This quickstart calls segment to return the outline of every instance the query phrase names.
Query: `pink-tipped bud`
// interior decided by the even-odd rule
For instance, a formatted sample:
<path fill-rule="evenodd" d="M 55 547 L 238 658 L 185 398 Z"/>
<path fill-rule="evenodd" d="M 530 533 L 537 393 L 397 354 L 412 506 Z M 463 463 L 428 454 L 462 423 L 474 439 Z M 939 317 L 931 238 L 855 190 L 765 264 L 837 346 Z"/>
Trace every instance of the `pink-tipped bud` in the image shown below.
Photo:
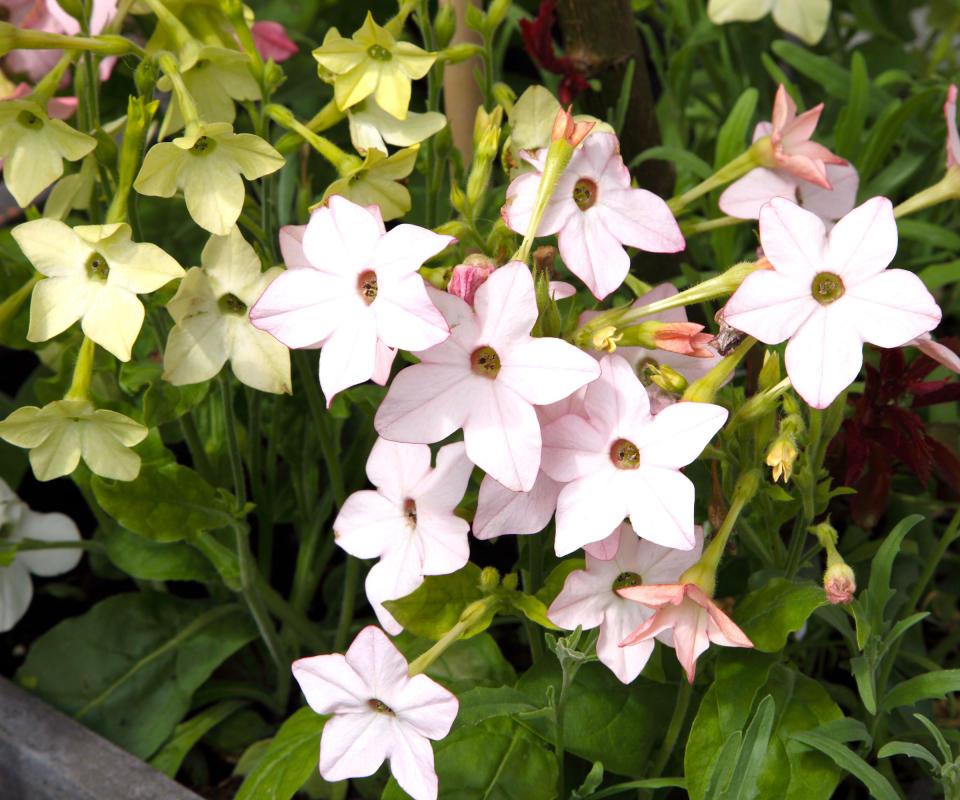
<path fill-rule="evenodd" d="M 595 122 L 583 122 L 575 123 L 568 106 L 568 110 L 559 109 L 556 115 L 551 136 L 551 141 L 557 141 L 564 138 L 571 147 L 575 147 L 581 143 L 586 136 L 595 126 Z"/>
<path fill-rule="evenodd" d="M 447 291 L 465 300 L 468 304 L 473 305 L 474 297 L 477 290 L 493 272 L 496 266 L 492 260 L 480 254 L 468 255 L 465 262 L 454 267 L 447 287 Z"/>
<path fill-rule="evenodd" d="M 828 601 L 832 604 L 849 604 L 853 598 L 856 588 L 855 578 L 852 569 L 846 564 L 842 562 L 828 568 L 824 576 L 824 587 Z"/>
<path fill-rule="evenodd" d="M 712 340 L 712 334 L 702 332 L 704 326 L 695 323 L 685 322 L 665 323 L 659 327 L 654 336 L 656 347 L 663 350 L 701 358 L 712 358 L 715 354 L 706 344 Z"/>

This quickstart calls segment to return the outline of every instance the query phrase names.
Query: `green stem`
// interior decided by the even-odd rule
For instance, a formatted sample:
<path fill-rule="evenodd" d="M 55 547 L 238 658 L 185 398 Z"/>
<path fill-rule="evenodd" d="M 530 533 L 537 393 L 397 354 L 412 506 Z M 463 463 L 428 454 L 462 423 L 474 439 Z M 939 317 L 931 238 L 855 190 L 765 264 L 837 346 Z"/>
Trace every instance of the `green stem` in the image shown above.
<path fill-rule="evenodd" d="M 719 218 L 696 221 L 686 221 L 680 223 L 681 232 L 685 237 L 745 223 L 751 220 L 725 216 Z"/>
<path fill-rule="evenodd" d="M 920 600 L 940 561 L 950 545 L 960 536 L 960 509 L 958 509 L 940 540 L 937 549 L 933 558 L 926 560 L 925 566 L 920 578 L 915 585 L 906 608 L 908 613 L 916 610 Z"/>
<path fill-rule="evenodd" d="M 84 400 L 89 401 L 89 389 L 93 370 L 95 350 L 95 343 L 85 335 L 76 360 L 71 384 L 64 398 L 68 400 Z"/>
<path fill-rule="evenodd" d="M 186 136 L 195 136 L 201 127 L 200 116 L 194 99 L 185 85 L 176 60 L 170 52 L 162 52 L 158 58 L 158 64 L 163 72 L 171 81 L 175 93 L 180 106 L 181 114 L 184 120 Z"/>
<path fill-rule="evenodd" d="M 956 197 L 960 196 L 960 167 L 955 166 L 948 169 L 941 180 L 912 196 L 894 208 L 894 217 L 898 219 L 904 216 Z"/>
<path fill-rule="evenodd" d="M 140 97 L 135 98 L 131 96 L 128 100 L 127 119 L 118 162 L 118 171 L 117 188 L 108 210 L 106 218 L 106 223 L 121 222 L 126 219 L 128 198 L 135 178 L 141 162 L 146 133 L 156 109 L 155 102 L 146 102 Z"/>
<path fill-rule="evenodd" d="M 64 51 L 57 63 L 47 75 L 37 83 L 29 97 L 45 106 L 54 95 L 58 88 L 64 73 L 77 56 L 77 51 Z"/>
<path fill-rule="evenodd" d="M 327 537 L 318 553 L 317 548 L 324 525 L 325 519 L 312 520 L 305 539 L 298 552 L 290 598 L 291 604 L 300 611 L 306 609 L 315 593 L 318 582 L 324 576 L 325 570 L 336 548 L 336 539 L 332 536 Z"/>
<path fill-rule="evenodd" d="M 822 459 L 821 449 L 822 410 L 810 408 L 808 442 L 805 452 L 807 459 L 804 470 L 805 474 L 804 492 L 801 496 L 802 505 L 795 522 L 788 550 L 785 571 L 787 579 L 792 579 L 800 565 L 800 558 L 810 525 L 815 515 L 815 499 L 817 480 Z"/>
<path fill-rule="evenodd" d="M 693 685 L 686 681 L 681 680 L 672 716 L 661 748 L 651 771 L 650 777 L 656 778 L 660 777 L 672 754 L 684 722 L 691 698 Z"/>
<path fill-rule="evenodd" d="M 335 101 L 331 100 L 313 117 L 304 125 L 310 132 L 317 133 L 329 129 L 345 118 L 346 114 L 337 107 Z M 278 140 L 275 147 L 281 154 L 286 155 L 298 149 L 305 139 L 296 132 L 289 132 Z"/>
<path fill-rule="evenodd" d="M 242 460 L 240 454 L 236 430 L 236 422 L 233 407 L 230 379 L 221 372 L 218 377 L 224 414 L 225 431 L 228 453 L 236 500 L 236 507 L 238 511 L 244 509 L 246 502 L 246 486 Z"/>
<path fill-rule="evenodd" d="M 0 22 L 0 40 L 6 53 L 14 49 L 64 50 L 75 51 L 89 51 L 98 54 L 120 56 L 132 53 L 142 60 L 145 56 L 144 50 L 132 42 L 120 36 L 106 35 L 90 37 L 52 33 L 38 30 L 18 28 L 5 22 Z"/>
<path fill-rule="evenodd" d="M 213 472 L 204 444 L 200 437 L 195 424 L 192 411 L 182 415 L 179 419 L 179 423 L 190 453 L 194 468 L 206 481 L 215 483 Z"/>
<path fill-rule="evenodd" d="M 282 126 L 297 133 L 300 137 L 308 142 L 315 150 L 335 167 L 341 177 L 346 177 L 360 167 L 363 163 L 362 159 L 346 152 L 324 137 L 320 136 L 298 120 L 290 110 L 277 104 L 269 104 L 264 107 L 264 111 L 276 122 Z"/>
<path fill-rule="evenodd" d="M 566 798 L 564 759 L 565 750 L 564 733 L 564 723 L 565 711 L 570 687 L 576 670 L 567 668 L 564 664 L 562 670 L 561 687 L 554 706 L 554 725 L 556 733 L 554 743 L 555 758 L 557 765 L 557 798 Z"/>
<path fill-rule="evenodd" d="M 763 155 L 770 151 L 770 137 L 763 137 L 756 142 L 746 151 L 721 168 L 711 176 L 681 195 L 676 196 L 667 201 L 668 207 L 675 216 L 688 205 L 703 195 L 717 188 L 741 177 L 756 167 L 763 165 Z"/>
<path fill-rule="evenodd" d="M 354 612 L 356 591 L 360 568 L 360 560 L 348 554 L 346 560 L 346 568 L 341 608 L 334 640 L 334 652 L 341 652 L 345 649 Z"/>
<path fill-rule="evenodd" d="M 0 332 L 15 317 L 31 295 L 34 285 L 44 277 L 41 273 L 35 273 L 31 278 L 0 303 Z"/>
<path fill-rule="evenodd" d="M 29 538 L 25 538 L 15 542 L 17 551 L 27 551 L 57 549 L 78 549 L 103 553 L 106 549 L 103 543 L 99 541 L 87 540 L 71 540 L 53 541 L 37 540 Z"/>
<path fill-rule="evenodd" d="M 425 672 L 436 659 L 457 639 L 487 613 L 490 607 L 498 603 L 499 599 L 497 595 L 492 594 L 470 604 L 462 613 L 457 623 L 423 654 L 410 663 L 408 673 L 411 677 L 417 674 Z"/>
<path fill-rule="evenodd" d="M 527 550 L 527 556 L 528 568 L 524 575 L 524 587 L 527 593 L 532 595 L 540 588 L 543 582 L 542 569 L 542 550 L 540 546 L 540 533 L 521 538 Z M 538 661 L 544 652 L 544 645 L 539 626 L 524 618 L 524 628 L 528 637 L 531 656 L 534 663 Z"/>
<path fill-rule="evenodd" d="M 342 473 L 335 449 L 329 416 L 324 412 L 317 382 L 312 373 L 309 362 L 309 354 L 304 351 L 299 351 L 293 354 L 302 382 L 305 388 L 309 405 L 316 424 L 316 431 L 320 441 L 321 449 L 328 471 L 328 476 L 337 506 L 341 507 L 345 499 L 345 491 Z"/>

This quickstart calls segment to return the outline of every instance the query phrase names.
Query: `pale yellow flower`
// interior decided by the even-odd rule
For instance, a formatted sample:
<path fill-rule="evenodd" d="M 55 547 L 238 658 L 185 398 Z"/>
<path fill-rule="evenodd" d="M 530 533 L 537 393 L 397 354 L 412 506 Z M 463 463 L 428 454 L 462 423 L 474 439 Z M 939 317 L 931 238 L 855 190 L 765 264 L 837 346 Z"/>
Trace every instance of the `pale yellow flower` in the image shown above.
<path fill-rule="evenodd" d="M 736 21 L 756 21 L 768 13 L 772 14 L 775 23 L 784 31 L 795 35 L 809 45 L 816 45 L 825 33 L 831 9 L 831 0 L 709 0 L 707 11 L 709 17 L 714 24 L 723 24 Z"/>
<path fill-rule="evenodd" d="M 341 195 L 362 206 L 375 204 L 380 206 L 382 217 L 385 221 L 401 217 L 411 209 L 411 198 L 408 190 L 400 181 L 411 173 L 415 164 L 419 145 L 400 150 L 388 157 L 379 149 L 371 148 L 367 151 L 365 159 L 359 166 L 331 184 L 326 190 L 323 201 L 332 195 Z"/>

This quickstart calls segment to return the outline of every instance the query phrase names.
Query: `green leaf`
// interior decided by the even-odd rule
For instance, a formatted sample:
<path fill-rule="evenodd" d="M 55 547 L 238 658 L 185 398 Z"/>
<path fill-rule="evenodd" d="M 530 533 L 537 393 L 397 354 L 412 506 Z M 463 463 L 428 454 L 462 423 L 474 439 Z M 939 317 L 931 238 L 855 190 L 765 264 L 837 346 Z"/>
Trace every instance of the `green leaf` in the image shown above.
<path fill-rule="evenodd" d="M 958 273 L 960 270 L 960 260 L 955 260 L 947 262 L 928 266 L 921 270 L 918 274 L 928 289 L 933 290 L 952 283 L 956 282 Z"/>
<path fill-rule="evenodd" d="M 209 390 L 210 381 L 183 386 L 175 386 L 162 379 L 162 364 L 147 360 L 134 360 L 124 363 L 120 368 L 118 380 L 121 388 L 129 395 L 136 396 L 146 388 L 143 397 L 144 424 L 153 427 L 179 418 L 203 401 Z"/>
<path fill-rule="evenodd" d="M 804 48 L 785 40 L 773 41 L 770 47 L 774 54 L 812 80 L 828 94 L 841 99 L 847 99 L 851 81 L 847 70 L 840 66 L 831 58 L 813 54 Z"/>
<path fill-rule="evenodd" d="M 895 740 L 887 743 L 877 753 L 877 758 L 887 758 L 896 755 L 905 755 L 911 758 L 919 758 L 927 762 L 933 770 L 939 771 L 941 764 L 928 749 L 921 745 L 909 742 Z"/>
<path fill-rule="evenodd" d="M 17 682 L 140 758 L 148 758 L 167 738 L 188 711 L 193 692 L 204 683 L 217 666 L 258 634 L 246 610 L 236 605 L 211 606 L 207 601 L 186 600 L 159 593 L 118 594 L 97 604 L 84 615 L 65 620 L 35 641 L 16 676 Z"/>
<path fill-rule="evenodd" d="M 872 797 L 878 800 L 899 800 L 899 796 L 886 778 L 863 759 L 848 748 L 829 737 L 815 731 L 793 733 L 793 739 L 830 757 L 837 765 L 857 778 L 868 788 Z"/>
<path fill-rule="evenodd" d="M 604 775 L 604 768 L 602 762 L 595 762 L 579 788 L 573 791 L 571 795 L 571 800 L 584 800 L 591 797 L 596 791 L 602 782 Z"/>
<path fill-rule="evenodd" d="M 913 95 L 903 102 L 895 100 L 889 104 L 874 124 L 856 165 L 860 174 L 861 185 L 865 183 L 888 155 L 891 149 L 900 139 L 902 129 L 918 111 L 926 107 L 941 93 L 938 88 L 931 88 Z"/>
<path fill-rule="evenodd" d="M 795 583 L 782 578 L 775 578 L 760 589 L 751 593 L 738 604 L 733 618 L 751 640 L 757 650 L 764 652 L 776 652 L 783 648 L 790 633 L 800 629 L 812 613 L 827 602 L 823 588 L 811 582 Z"/>
<path fill-rule="evenodd" d="M 320 742 L 325 722 L 329 717 L 319 715 L 307 706 L 295 712 L 280 728 L 264 754 L 242 784 L 234 800 L 290 800 L 318 768 Z"/>
<path fill-rule="evenodd" d="M 438 640 L 457 623 L 466 607 L 483 596 L 480 586 L 481 568 L 469 562 L 463 569 L 449 575 L 427 576 L 421 586 L 404 598 L 385 602 L 385 607 L 405 629 L 418 636 Z M 461 639 L 473 636 L 487 628 L 496 612 L 496 607 L 492 606 L 477 623 L 462 634 Z"/>
<path fill-rule="evenodd" d="M 134 533 L 109 520 L 102 529 L 107 556 L 116 566 L 132 577 L 141 580 L 191 580 L 205 582 L 217 581 L 217 573 L 209 561 L 196 549 L 184 542 L 155 542 Z"/>
<path fill-rule="evenodd" d="M 841 111 L 835 129 L 835 152 L 843 157 L 852 158 L 858 152 L 869 102 L 870 82 L 865 60 L 861 52 L 857 50 L 853 54 L 851 61 L 850 80 L 848 103 Z"/>
<path fill-rule="evenodd" d="M 761 701 L 742 740 L 729 782 L 724 790 L 717 795 L 718 800 L 732 800 L 742 798 L 749 800 L 758 794 L 756 783 L 760 768 L 767 751 L 774 721 L 775 705 L 772 695 L 768 694 Z"/>
<path fill-rule="evenodd" d="M 866 655 L 860 655 L 851 659 L 851 671 L 855 679 L 859 695 L 865 708 L 871 715 L 875 715 L 877 711 L 875 680 L 873 660 Z"/>
<path fill-rule="evenodd" d="M 897 221 L 898 233 L 902 238 L 909 239 L 954 252 L 960 251 L 960 235 L 939 225 L 922 220 L 905 218 Z M 951 281 L 956 281 L 958 272 L 954 271 Z"/>
<path fill-rule="evenodd" d="M 524 693 L 512 687 L 504 686 L 495 688 L 480 687 L 466 691 L 459 695 L 459 711 L 454 725 L 454 729 L 469 725 L 475 725 L 488 719 L 534 711 L 538 708 Z"/>
<path fill-rule="evenodd" d="M 154 757 L 150 759 L 150 765 L 172 778 L 176 775 L 184 758 L 202 736 L 236 711 L 244 706 L 243 701 L 224 701 L 206 708 L 187 721 L 177 725 L 171 737 Z"/>
<path fill-rule="evenodd" d="M 888 711 L 899 706 L 912 705 L 922 700 L 944 697 L 947 693 L 960 691 L 960 669 L 950 669 L 923 674 L 907 680 L 900 683 L 884 695 L 881 705 L 884 710 Z"/>
<path fill-rule="evenodd" d="M 581 558 L 564 559 L 556 565 L 547 577 L 542 587 L 536 592 L 536 596 L 548 608 L 562 589 L 567 577 L 573 570 L 585 570 L 585 559 Z"/>
<path fill-rule="evenodd" d="M 725 165 L 743 152 L 749 142 L 748 135 L 753 118 L 758 96 L 757 90 L 751 87 L 745 90 L 740 96 L 734 105 L 727 119 L 720 128 L 717 138 L 714 168 L 718 169 Z"/>
<path fill-rule="evenodd" d="M 643 151 L 631 160 L 629 167 L 633 169 L 648 160 L 662 160 L 671 162 L 687 170 L 700 180 L 704 180 L 712 175 L 714 170 L 708 163 L 693 153 L 681 148 L 666 146 L 654 146 Z"/>
<path fill-rule="evenodd" d="M 546 616 L 547 607 L 539 598 L 517 591 L 504 595 L 509 603 L 531 621 L 544 628 L 556 631 L 561 629 L 552 623 Z"/>
<path fill-rule="evenodd" d="M 124 527 L 149 539 L 160 542 L 173 542 L 188 538 L 196 534 L 231 524 L 233 517 L 225 511 L 216 491 L 193 470 L 178 464 L 169 464 L 157 468 L 145 466 L 134 481 L 110 481 L 94 475 L 90 485 L 101 507 Z"/>
<path fill-rule="evenodd" d="M 882 631 L 884 627 L 884 611 L 888 602 L 896 592 L 890 587 L 893 562 L 900 549 L 902 540 L 911 529 L 924 518 L 915 514 L 905 518 L 888 534 L 873 560 L 869 579 L 866 602 L 867 617 L 873 631 Z"/>
<path fill-rule="evenodd" d="M 496 642 L 485 632 L 467 639 L 456 640 L 427 670 L 426 674 L 457 695 L 476 686 L 493 687 L 516 682 L 516 674 L 512 666 L 506 660 Z"/>

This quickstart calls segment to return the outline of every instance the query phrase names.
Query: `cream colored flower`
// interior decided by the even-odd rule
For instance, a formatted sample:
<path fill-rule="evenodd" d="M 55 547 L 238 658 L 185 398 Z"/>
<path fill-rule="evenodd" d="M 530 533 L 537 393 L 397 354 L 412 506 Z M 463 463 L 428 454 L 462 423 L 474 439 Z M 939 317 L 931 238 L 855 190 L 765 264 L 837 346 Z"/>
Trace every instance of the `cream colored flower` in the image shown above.
<path fill-rule="evenodd" d="M 411 93 L 411 80 L 423 77 L 438 57 L 436 53 L 428 52 L 410 43 L 397 41 L 386 29 L 376 24 L 369 11 L 363 25 L 350 39 L 343 38 L 335 27 L 328 30 L 322 46 L 312 52 L 322 69 L 333 73 L 336 104 L 343 111 L 372 94 L 380 107 L 398 119 L 406 119 Z"/>
<path fill-rule="evenodd" d="M 91 152 L 96 146 L 96 139 L 72 128 L 61 120 L 51 119 L 39 103 L 26 99 L 0 100 L 0 158 L 3 158 L 3 180 L 19 206 L 26 207 L 43 190 L 63 174 L 63 160 L 76 161 Z"/>
<path fill-rule="evenodd" d="M 142 441 L 148 434 L 147 428 L 120 413 L 96 408 L 88 400 L 61 400 L 52 402 L 41 408 L 30 406 L 19 408 L 0 423 L 0 437 L 17 446 L 30 449 L 30 462 L 37 480 L 46 481 L 72 473 L 82 458 L 92 472 L 106 478 L 133 480 L 138 475 L 141 461 L 139 456 L 128 448 Z"/>
<path fill-rule="evenodd" d="M 39 219 L 24 223 L 13 229 L 12 234 L 26 256 L 45 278 L 36 284 L 32 292 L 28 341 L 40 342 L 52 338 L 80 319 L 83 333 L 124 362 L 130 359 L 132 345 L 139 334 L 145 311 L 136 294 L 155 291 L 169 281 L 183 276 L 184 271 L 174 259 L 153 243 L 132 243 L 130 226 L 125 223 L 71 227 L 57 220 Z"/>
<path fill-rule="evenodd" d="M 291 393 L 290 360 L 288 348 L 268 333 L 254 328 L 248 317 L 248 310 L 260 297 L 268 285 L 284 270 L 277 266 L 263 272 L 257 255 L 235 226 L 227 237 L 211 237 L 201 254 L 202 268 L 194 267 L 190 269 L 167 308 L 176 323 L 169 336 L 164 356 L 164 379 L 176 385 L 201 382 L 216 375 L 228 359 L 237 378 L 253 388 L 272 393 Z"/>
<path fill-rule="evenodd" d="M 169 198 L 182 188 L 189 213 L 197 224 L 216 235 L 227 235 L 239 217 L 245 196 L 241 175 L 250 181 L 279 170 L 284 164 L 284 158 L 265 140 L 252 134 L 234 134 L 230 123 L 213 123 L 199 126 L 197 133 L 154 145 L 147 154 L 133 187 L 142 194 Z"/>
<path fill-rule="evenodd" d="M 446 116 L 437 112 L 428 112 L 424 113 L 408 112 L 405 119 L 398 119 L 381 108 L 374 98 L 367 98 L 352 108 L 348 114 L 350 135 L 353 145 L 358 152 L 365 154 L 368 149 L 375 148 L 387 153 L 387 144 L 404 147 L 419 143 L 444 128 L 447 123 Z"/>
<path fill-rule="evenodd" d="M 411 209 L 411 198 L 408 190 L 400 181 L 411 173 L 415 165 L 419 144 L 399 151 L 388 157 L 378 149 L 370 147 L 362 164 L 331 184 L 325 192 L 323 200 L 333 195 L 341 195 L 362 206 L 379 205 L 384 221 L 401 217 Z"/>
<path fill-rule="evenodd" d="M 795 35 L 809 45 L 816 45 L 825 33 L 831 9 L 831 0 L 709 0 L 707 11 L 710 20 L 718 25 L 736 21 L 756 21 L 768 13 L 772 14 L 775 23 L 784 31 Z"/>

